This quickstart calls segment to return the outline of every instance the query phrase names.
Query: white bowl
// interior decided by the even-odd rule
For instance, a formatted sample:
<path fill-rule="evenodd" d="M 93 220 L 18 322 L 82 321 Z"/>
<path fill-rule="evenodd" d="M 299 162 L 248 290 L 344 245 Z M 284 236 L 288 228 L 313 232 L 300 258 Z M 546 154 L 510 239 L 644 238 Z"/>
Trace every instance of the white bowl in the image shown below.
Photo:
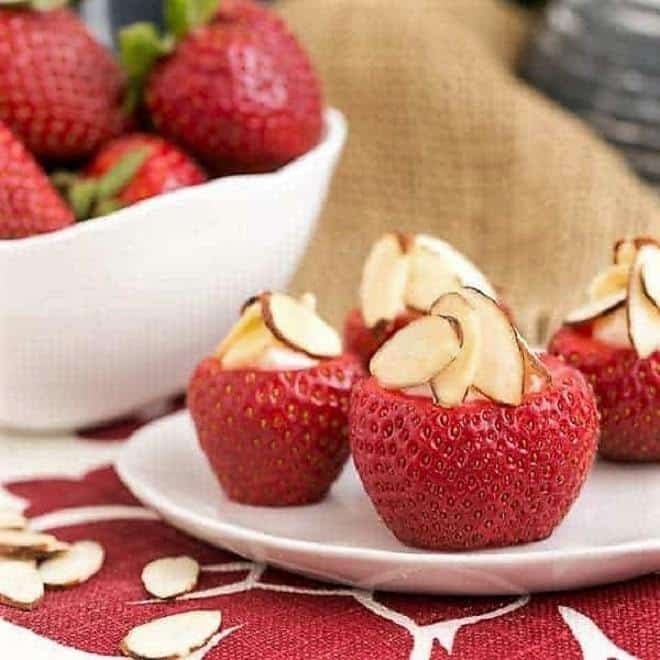
<path fill-rule="evenodd" d="M 266 288 L 283 289 L 288 285 L 316 225 L 332 175 L 346 138 L 347 126 L 341 112 L 330 108 L 326 113 L 326 133 L 321 143 L 307 154 L 272 174 L 227 177 L 147 200 L 106 217 L 53 233 L 15 241 L 0 241 L 0 424 L 35 430 L 79 427 L 105 421 L 181 391 L 197 361 L 211 350 L 235 318 L 240 304 L 253 292 Z"/>

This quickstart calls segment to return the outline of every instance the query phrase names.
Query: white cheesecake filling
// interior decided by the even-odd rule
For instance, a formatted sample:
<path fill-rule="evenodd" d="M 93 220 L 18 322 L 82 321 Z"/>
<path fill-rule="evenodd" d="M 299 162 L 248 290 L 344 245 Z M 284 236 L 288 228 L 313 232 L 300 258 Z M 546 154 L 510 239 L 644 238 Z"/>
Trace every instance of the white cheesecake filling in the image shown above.
<path fill-rule="evenodd" d="M 281 345 L 279 346 L 269 346 L 256 358 L 249 363 L 243 366 L 243 368 L 267 371 L 286 371 L 307 369 L 315 367 L 319 364 L 319 360 L 285 346 Z"/>

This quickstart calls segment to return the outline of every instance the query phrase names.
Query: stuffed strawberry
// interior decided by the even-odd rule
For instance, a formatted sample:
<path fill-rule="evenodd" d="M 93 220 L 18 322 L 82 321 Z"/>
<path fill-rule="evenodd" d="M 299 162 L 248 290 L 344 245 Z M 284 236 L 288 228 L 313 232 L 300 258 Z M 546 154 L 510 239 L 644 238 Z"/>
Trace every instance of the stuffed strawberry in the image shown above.
<path fill-rule="evenodd" d="M 66 192 L 69 201 L 79 220 L 102 215 L 145 199 L 206 181 L 206 175 L 193 159 L 169 142 L 157 136 L 141 133 L 132 133 L 108 142 L 96 155 L 81 177 L 62 172 L 55 174 L 54 179 Z"/>
<path fill-rule="evenodd" d="M 6 126 L 0 122 L 0 239 L 15 239 L 53 231 L 69 226 L 74 222 L 73 214 L 54 188 L 46 175 L 28 151 Z"/>
<path fill-rule="evenodd" d="M 473 264 L 446 242 L 427 235 L 410 236 L 396 232 L 389 232 L 374 243 L 364 265 L 360 290 L 360 307 L 350 311 L 346 318 L 344 328 L 344 341 L 348 350 L 360 356 L 366 365 L 371 357 L 383 343 L 400 329 L 426 312 L 435 299 L 442 294 L 470 284 L 475 286 L 495 297 L 495 292 L 485 277 Z"/>
<path fill-rule="evenodd" d="M 565 516 L 579 492 L 595 456 L 598 437 L 598 417 L 595 399 L 586 379 L 578 371 L 549 355 L 539 359 L 529 348 L 498 303 L 479 290 L 467 287 L 441 296 L 426 314 L 399 331 L 380 348 L 370 362 L 372 377 L 359 381 L 353 389 L 349 417 L 350 442 L 355 464 L 367 493 L 385 524 L 405 544 L 436 550 L 466 550 L 536 541 L 547 537 Z"/>
<path fill-rule="evenodd" d="M 303 49 L 281 19 L 269 9 L 250 0 L 225 0 L 221 2 L 177 1 L 167 0 L 165 4 L 170 34 L 163 41 L 149 25 L 138 24 L 123 31 L 121 37 L 123 58 L 137 94 L 143 85 L 147 109 L 158 132 L 179 144 L 218 174 L 262 172 L 273 170 L 306 152 L 318 142 L 322 129 L 322 96 L 319 82 Z"/>
<path fill-rule="evenodd" d="M 600 453 L 608 459 L 632 461 L 660 461 L 660 246 L 654 239 L 642 238 L 617 242 L 614 252 L 614 264 L 595 278 L 590 288 L 590 303 L 567 316 L 563 326 L 551 340 L 549 350 L 580 370 L 586 375 L 595 390 L 602 419 Z"/>
<path fill-rule="evenodd" d="M 200 444 L 227 496 L 240 503 L 267 506 L 301 505 L 317 501 L 324 496 L 340 472 L 349 454 L 347 435 L 347 412 L 351 387 L 364 373 L 357 357 L 342 353 L 340 337 L 315 312 L 309 297 L 300 301 L 280 293 L 264 293 L 247 303 L 237 324 L 219 346 L 215 355 L 202 361 L 193 375 L 188 388 L 188 405 L 196 427 Z"/>
<path fill-rule="evenodd" d="M 71 161 L 90 156 L 101 144 L 124 131 L 127 118 L 122 108 L 124 87 L 124 74 L 109 52 L 93 38 L 76 14 L 65 8 L 56 8 L 66 3 L 61 0 L 42 0 L 31 2 L 27 1 L 19 3 L 0 3 L 0 117 L 37 157 L 49 161 Z"/>

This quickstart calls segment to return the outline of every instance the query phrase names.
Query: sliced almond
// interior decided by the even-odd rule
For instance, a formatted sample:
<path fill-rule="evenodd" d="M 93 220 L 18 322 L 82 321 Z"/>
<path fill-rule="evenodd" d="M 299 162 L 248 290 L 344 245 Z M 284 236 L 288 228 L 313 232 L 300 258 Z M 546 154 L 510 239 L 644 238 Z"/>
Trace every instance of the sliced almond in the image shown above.
<path fill-rule="evenodd" d="M 262 324 L 262 315 L 260 298 L 250 298 L 242 308 L 240 318 L 230 331 L 219 344 L 216 349 L 215 354 L 218 358 L 222 358 L 229 348 L 243 336 Z"/>
<path fill-rule="evenodd" d="M 649 299 L 658 307 L 660 307 L 660 259 L 658 259 L 658 251 L 654 249 L 652 256 L 645 261 L 641 269 L 641 277 L 644 290 Z"/>
<path fill-rule="evenodd" d="M 263 295 L 261 299 L 262 312 L 265 324 L 274 336 L 289 347 L 315 358 L 328 358 L 335 357 L 341 354 L 342 348 L 341 338 L 335 330 L 315 313 L 307 307 L 288 295 L 277 293 L 269 293 Z"/>
<path fill-rule="evenodd" d="M 5 529 L 0 531 L 0 555 L 17 558 L 33 558 L 42 559 L 50 557 L 69 548 L 69 544 L 58 541 L 54 536 L 47 534 L 33 532 L 25 530 L 11 530 Z"/>
<path fill-rule="evenodd" d="M 103 564 L 105 555 L 103 547 L 95 541 L 79 541 L 72 544 L 69 549 L 56 556 L 41 563 L 38 570 L 45 585 L 59 588 L 75 586 L 87 581 L 100 570 Z"/>
<path fill-rule="evenodd" d="M 579 325 L 596 319 L 604 316 L 623 306 L 625 303 L 627 295 L 627 291 L 621 291 L 588 303 L 569 313 L 564 319 L 565 323 L 571 325 Z"/>
<path fill-rule="evenodd" d="M 121 650 L 126 656 L 142 660 L 172 660 L 186 657 L 196 650 L 204 646 L 219 629 L 221 624 L 221 612 L 217 610 L 193 610 L 156 619 L 132 629 L 121 643 Z"/>
<path fill-rule="evenodd" d="M 371 372 L 383 387 L 390 388 L 409 387 L 426 383 L 443 370 L 459 353 L 461 345 L 461 338 L 455 324 L 447 319 L 436 316 L 426 316 L 412 322 L 399 331 L 384 344 L 371 359 L 370 366 Z"/>
<path fill-rule="evenodd" d="M 652 245 L 646 245 L 639 250 L 631 270 L 628 292 L 627 314 L 628 318 L 628 333 L 632 344 L 640 358 L 645 359 L 660 348 L 660 310 L 647 293 L 643 276 L 649 267 L 652 273 L 656 268 L 660 259 L 660 248 Z"/>
<path fill-rule="evenodd" d="M 660 246 L 659 242 L 654 238 L 646 236 L 638 236 L 640 237 L 621 239 L 614 244 L 613 257 L 614 264 L 631 265 L 634 261 L 638 250 L 647 245 L 651 245 Z"/>
<path fill-rule="evenodd" d="M 437 298 L 443 294 L 461 288 L 461 281 L 441 256 L 422 245 L 416 244 L 411 249 L 409 253 L 409 270 L 405 294 L 405 303 L 410 307 L 419 311 L 427 311 Z"/>
<path fill-rule="evenodd" d="M 630 270 L 629 265 L 623 264 L 609 266 L 606 270 L 596 276 L 589 285 L 588 293 L 589 297 L 592 301 L 599 300 L 622 292 L 626 293 Z"/>
<path fill-rule="evenodd" d="M 29 560 L 25 561 L 16 559 L 0 559 L 0 603 L 25 610 L 33 609 L 40 601 L 44 594 L 44 585 L 34 562 Z"/>
<path fill-rule="evenodd" d="M 463 402 L 475 377 L 480 358 L 481 338 L 481 329 L 478 314 L 472 305 L 461 293 L 455 292 L 445 294 L 433 303 L 430 310 L 430 314 L 452 318 L 461 327 L 462 343 L 459 354 L 438 374 L 431 379 L 431 388 L 436 402 L 443 406 L 448 407 L 456 406 Z"/>
<path fill-rule="evenodd" d="M 592 326 L 592 335 L 595 339 L 614 346 L 626 347 L 630 347 L 630 342 L 628 330 L 627 307 L 628 306 L 624 305 L 605 315 L 594 320 Z"/>
<path fill-rule="evenodd" d="M 462 293 L 474 307 L 479 317 L 479 324 L 482 329 L 482 339 L 479 364 L 475 376 L 473 385 L 483 394 L 492 400 L 503 404 L 516 405 L 521 402 L 524 390 L 525 370 L 524 355 L 518 340 L 518 333 L 511 323 L 507 314 L 495 301 L 483 292 L 473 288 L 462 288 Z"/>
<path fill-rule="evenodd" d="M 463 254 L 457 250 L 450 244 L 433 236 L 422 234 L 417 234 L 414 240 L 415 244 L 422 246 L 440 256 L 446 267 L 457 276 L 460 281 L 462 286 L 470 286 L 482 291 L 492 298 L 497 298 L 497 294 L 492 285 L 481 271 Z"/>
<path fill-rule="evenodd" d="M 15 509 L 3 508 L 0 511 L 0 529 L 19 530 L 25 528 L 27 521 L 23 514 Z"/>
<path fill-rule="evenodd" d="M 252 363 L 270 346 L 278 344 L 270 331 L 260 318 L 259 321 L 251 325 L 250 328 L 238 336 L 221 357 L 222 366 L 227 369 L 239 368 Z"/>
<path fill-rule="evenodd" d="M 152 561 L 144 567 L 141 577 L 145 589 L 153 596 L 163 599 L 171 598 L 193 590 L 197 583 L 200 571 L 200 567 L 197 561 L 187 556 L 169 557 Z"/>
<path fill-rule="evenodd" d="M 523 355 L 525 376 L 524 385 L 524 393 L 530 392 L 535 390 L 536 380 L 540 379 L 546 386 L 552 382 L 552 377 L 548 369 L 533 349 L 529 345 L 520 333 L 516 331 L 518 342 Z"/>
<path fill-rule="evenodd" d="M 401 235 L 392 232 L 384 235 L 373 245 L 364 265 L 360 290 L 360 300 L 362 313 L 367 327 L 373 327 L 379 322 L 392 320 L 405 309 L 405 295 L 408 276 L 409 262 L 407 251 L 407 241 L 402 239 Z"/>
<path fill-rule="evenodd" d="M 317 305 L 317 300 L 315 295 L 310 292 L 306 292 L 301 295 L 299 299 L 301 303 L 306 307 L 312 311 L 316 311 Z"/>

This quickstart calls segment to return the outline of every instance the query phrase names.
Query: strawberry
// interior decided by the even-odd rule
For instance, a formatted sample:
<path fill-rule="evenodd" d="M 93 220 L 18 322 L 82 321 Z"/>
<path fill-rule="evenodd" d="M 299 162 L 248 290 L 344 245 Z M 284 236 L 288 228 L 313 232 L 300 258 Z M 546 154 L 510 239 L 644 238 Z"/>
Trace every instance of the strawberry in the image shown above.
<path fill-rule="evenodd" d="M 55 180 L 66 189 L 70 203 L 79 219 L 100 215 L 154 196 L 206 181 L 206 175 L 193 159 L 171 143 L 157 136 L 141 133 L 131 133 L 108 142 L 96 155 L 81 178 L 62 173 L 56 175 Z"/>
<path fill-rule="evenodd" d="M 308 369 L 285 371 L 267 371 L 248 369 L 223 369 L 218 358 L 210 357 L 200 363 L 191 379 L 188 390 L 188 406 L 194 420 L 201 446 L 227 496 L 241 503 L 269 506 L 299 505 L 317 501 L 323 497 L 340 472 L 349 454 L 347 435 L 347 411 L 351 387 L 363 373 L 357 357 L 346 354 L 341 357 L 323 361 L 317 366 Z"/>
<path fill-rule="evenodd" d="M 347 315 L 344 326 L 344 342 L 347 350 L 359 356 L 366 367 L 374 353 L 394 334 L 413 320 L 421 316 L 421 312 L 409 309 L 399 315 L 392 321 L 380 321 L 373 329 L 366 326 L 363 315 L 359 308 L 354 308 Z"/>
<path fill-rule="evenodd" d="M 601 416 L 601 428 L 600 453 L 607 458 L 617 460 L 654 461 L 660 460 L 660 352 L 655 352 L 645 359 L 640 359 L 632 347 L 616 347 L 591 336 L 590 325 L 577 328 L 563 326 L 550 341 L 549 351 L 561 357 L 584 373 L 595 391 Z"/>
<path fill-rule="evenodd" d="M 20 238 L 56 230 L 71 225 L 74 221 L 73 214 L 58 194 L 43 171 L 21 142 L 0 121 L 0 239 Z"/>
<path fill-rule="evenodd" d="M 197 20 L 171 9 L 165 13 L 170 17 L 170 32 L 179 40 L 173 51 L 155 64 L 150 74 L 146 72 L 158 56 L 168 51 L 169 42 L 160 40 L 142 24 L 124 30 L 121 38 L 124 61 L 136 87 L 146 82 L 145 102 L 157 131 L 179 144 L 218 174 L 264 172 L 276 169 L 312 148 L 319 140 L 322 129 L 322 96 L 319 82 L 304 50 L 280 18 L 270 10 L 249 0 L 223 0 L 220 4 L 211 2 L 200 19 L 199 11 L 193 13 Z M 194 9 L 199 0 L 187 0 L 183 4 Z M 168 2 L 165 8 L 181 4 Z"/>
<path fill-rule="evenodd" d="M 123 132 L 127 119 L 122 109 L 124 77 L 120 67 L 105 48 L 96 42 L 76 14 L 65 8 L 38 11 L 23 7 L 19 8 L 0 8 L 0 117 L 36 156 L 49 161 L 75 160 L 90 156 L 103 142 Z"/>
<path fill-rule="evenodd" d="M 352 391 L 349 416 L 350 442 L 355 464 L 367 492 L 387 527 L 405 544 L 437 550 L 464 550 L 529 542 L 547 537 L 565 516 L 579 492 L 593 460 L 598 438 L 598 415 L 592 391 L 582 374 L 550 355 L 542 358 L 551 375 L 551 382 L 538 392 L 527 393 L 519 406 L 506 406 L 487 400 L 469 401 L 453 408 L 440 408 L 429 398 L 409 396 L 397 390 L 384 390 L 373 377 L 359 381 Z"/>

